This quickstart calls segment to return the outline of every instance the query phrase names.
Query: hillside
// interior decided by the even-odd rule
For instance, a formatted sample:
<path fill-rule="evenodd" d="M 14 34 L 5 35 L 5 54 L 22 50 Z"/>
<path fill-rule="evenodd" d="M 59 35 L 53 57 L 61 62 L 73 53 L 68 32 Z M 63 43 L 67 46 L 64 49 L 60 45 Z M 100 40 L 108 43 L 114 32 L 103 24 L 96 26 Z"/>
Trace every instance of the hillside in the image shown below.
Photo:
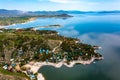
<path fill-rule="evenodd" d="M 71 16 L 66 13 L 62 13 L 55 11 L 33 11 L 35 12 L 31 11 L 25 11 L 27 12 L 18 10 L 12 10 L 0 9 L 0 17 L 73 17 Z"/>
<path fill-rule="evenodd" d="M 56 53 L 54 54 L 59 53 L 60 56 L 61 54 L 61 59 L 63 59 L 65 55 L 69 55 L 70 60 L 69 61 L 78 59 L 80 56 L 82 60 L 88 60 L 92 58 L 92 56 L 96 57 L 100 57 L 103 56 L 98 53 L 94 52 L 95 48 L 90 45 L 81 43 L 77 43 L 80 41 L 78 39 L 70 38 L 58 35 L 56 31 L 34 31 L 27 29 L 13 30 L 15 29 L 9 29 L 7 30 L 2 30 L 4 31 L 0 33 L 0 52 L 0 61 L 5 60 L 3 61 L 8 62 L 13 58 L 17 61 L 24 59 L 24 62 L 31 60 L 38 60 L 45 61 L 47 59 L 51 61 L 50 58 L 54 55 L 52 54 Z M 41 55 L 39 55 L 41 52 L 41 50 L 43 54 L 44 52 L 45 54 Z M 47 56 L 46 54 L 46 50 L 47 52 Z"/>
<path fill-rule="evenodd" d="M 79 39 L 72 38 L 59 35 L 58 36 L 58 32 L 54 31 L 46 30 L 37 30 L 37 31 L 32 28 L 22 29 L 6 29 L 2 28 L 4 29 L 0 29 L 0 68 L 0 75 L 1 77 L 0 78 L 4 80 L 5 79 L 9 78 L 13 80 L 19 79 L 20 80 L 25 80 L 23 79 L 28 77 L 24 75 L 26 74 L 21 73 L 24 72 L 22 71 L 27 72 L 29 69 L 30 68 L 26 69 L 26 67 L 22 67 L 32 61 L 39 62 L 49 62 L 57 64 L 57 63 L 62 62 L 63 62 L 69 65 L 71 61 L 83 61 L 100 60 L 102 59 L 102 55 L 97 52 L 96 49 L 100 48 L 98 46 L 94 46 L 87 44 L 82 43 Z M 33 75 L 35 79 L 37 79 L 36 78 L 33 73 L 29 73 Z M 32 76 L 27 73 L 31 79 Z M 12 74 L 16 74 L 13 76 Z M 12 73 L 11 75 L 11 71 Z M 5 76 L 2 76 L 3 75 Z"/>
<path fill-rule="evenodd" d="M 120 11 L 114 10 L 116 11 L 79 11 L 75 10 L 67 11 L 63 10 L 53 11 L 27 11 L 13 10 L 0 9 L 0 17 L 17 17 L 32 16 L 47 17 L 59 16 L 57 17 L 61 16 L 59 17 L 73 17 L 70 15 L 67 14 L 120 14 Z"/>

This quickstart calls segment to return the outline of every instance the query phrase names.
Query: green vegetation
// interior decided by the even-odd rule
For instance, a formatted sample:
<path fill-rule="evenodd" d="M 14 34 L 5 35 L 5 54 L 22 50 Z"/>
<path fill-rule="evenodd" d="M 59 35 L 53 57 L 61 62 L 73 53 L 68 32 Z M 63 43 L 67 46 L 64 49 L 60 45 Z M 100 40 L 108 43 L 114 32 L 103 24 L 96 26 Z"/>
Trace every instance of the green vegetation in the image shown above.
<path fill-rule="evenodd" d="M 68 61 L 78 60 L 79 58 L 83 60 L 89 60 L 93 57 L 101 57 L 103 56 L 98 53 L 94 52 L 95 50 L 93 46 L 87 44 L 79 43 L 80 41 L 78 39 L 70 38 L 58 35 L 56 31 L 42 30 L 44 31 L 34 31 L 30 30 L 33 28 L 28 28 L 30 29 L 22 29 L 16 30 L 12 29 L 4 30 L 3 31 L 0 35 L 0 54 L 1 59 L 8 61 L 12 58 L 13 58 L 17 61 L 21 61 L 21 65 L 23 65 L 27 63 L 29 61 L 35 60 L 38 61 L 44 61 L 57 62 L 63 60 L 63 58 L 66 58 L 67 62 Z M 24 61 L 21 60 L 24 59 Z"/>
<path fill-rule="evenodd" d="M 0 73 L 2 73 L 4 75 L 14 76 L 16 79 L 21 80 L 22 80 L 22 77 L 24 79 L 25 78 L 29 80 L 29 77 L 25 75 L 27 74 L 20 72 L 12 72 L 5 70 L 1 67 L 0 68 Z"/>
<path fill-rule="evenodd" d="M 25 23 L 29 21 L 34 20 L 37 18 L 62 18 L 73 17 L 67 14 L 63 14 L 53 15 L 55 14 L 50 15 L 46 14 L 38 15 L 33 14 L 35 15 L 28 15 L 20 16 L 6 17 L 0 17 L 0 26 L 14 25 L 15 24 L 21 23 Z M 55 26 L 57 27 L 60 27 L 60 25 L 58 24 L 56 25 L 50 25 L 46 27 L 50 27 Z"/>
<path fill-rule="evenodd" d="M 0 17 L 0 26 L 4 26 L 9 25 L 20 23 L 24 23 L 34 19 L 34 17 Z"/>
<path fill-rule="evenodd" d="M 99 60 L 99 59 L 103 56 L 96 52 L 94 47 L 88 44 L 85 44 L 81 43 L 79 39 L 72 38 L 66 37 L 59 35 L 58 34 L 56 31 L 44 30 L 40 30 L 34 31 L 33 28 L 28 28 L 26 29 L 17 29 L 19 30 L 11 29 L 1 29 L 2 31 L 0 34 L 0 62 L 1 60 L 0 69 L 0 73 L 7 75 L 10 75 L 14 77 L 21 78 L 28 78 L 26 75 L 21 72 L 22 70 L 24 69 L 21 69 L 23 65 L 24 65 L 30 62 L 31 61 L 43 61 L 57 63 L 65 60 L 66 63 L 69 64 L 71 60 L 72 61 L 77 60 L 81 60 L 85 61 L 89 60 L 94 57 Z M 18 66 L 18 68 L 17 70 L 14 66 L 14 64 L 18 64 L 16 63 L 20 63 L 16 66 Z M 6 66 L 8 67 L 7 70 L 4 70 L 2 67 L 4 66 L 6 69 Z M 12 66 L 12 67 L 10 70 L 9 68 Z M 11 59 L 13 60 L 15 61 L 11 61 Z M 20 71 L 20 72 L 16 72 L 19 71 Z M 5 63 L 6 65 L 4 65 Z M 3 61 L 3 64 L 2 63 Z"/>

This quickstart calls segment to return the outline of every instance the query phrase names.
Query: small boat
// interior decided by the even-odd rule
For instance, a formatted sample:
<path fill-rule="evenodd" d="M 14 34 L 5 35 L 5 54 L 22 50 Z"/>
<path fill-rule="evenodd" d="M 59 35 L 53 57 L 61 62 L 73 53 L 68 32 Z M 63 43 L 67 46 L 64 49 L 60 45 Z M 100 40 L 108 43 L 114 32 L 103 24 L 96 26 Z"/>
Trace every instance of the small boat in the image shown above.
<path fill-rule="evenodd" d="M 94 49 L 102 49 L 102 47 L 98 46 L 93 46 Z"/>
<path fill-rule="evenodd" d="M 92 62 L 95 64 L 97 62 Z"/>

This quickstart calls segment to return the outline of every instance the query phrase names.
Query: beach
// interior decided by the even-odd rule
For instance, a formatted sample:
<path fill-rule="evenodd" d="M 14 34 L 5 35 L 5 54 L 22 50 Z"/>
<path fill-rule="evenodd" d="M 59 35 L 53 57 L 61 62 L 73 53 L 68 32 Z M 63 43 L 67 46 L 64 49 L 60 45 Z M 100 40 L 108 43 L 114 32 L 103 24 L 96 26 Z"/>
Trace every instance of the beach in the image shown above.
<path fill-rule="evenodd" d="M 0 26 L 0 30 L 2 28 L 4 28 L 4 26 Z"/>
<path fill-rule="evenodd" d="M 75 61 L 71 61 L 69 65 L 68 64 L 64 62 L 64 60 L 58 63 L 44 62 L 31 62 L 28 64 L 24 65 L 24 67 L 30 68 L 30 69 L 34 74 L 37 73 L 40 68 L 44 66 L 52 66 L 56 68 L 60 68 L 63 64 L 64 65 L 67 67 L 73 67 L 76 63 L 77 65 L 77 63 L 86 65 L 87 64 L 91 64 L 94 60 L 98 59 L 96 60 L 100 60 L 104 58 L 102 57 L 98 57 L 100 58 L 93 57 L 92 59 L 85 61 L 79 60 Z M 42 73 L 38 73 L 37 78 L 37 80 L 45 80 L 44 75 L 43 77 Z"/>

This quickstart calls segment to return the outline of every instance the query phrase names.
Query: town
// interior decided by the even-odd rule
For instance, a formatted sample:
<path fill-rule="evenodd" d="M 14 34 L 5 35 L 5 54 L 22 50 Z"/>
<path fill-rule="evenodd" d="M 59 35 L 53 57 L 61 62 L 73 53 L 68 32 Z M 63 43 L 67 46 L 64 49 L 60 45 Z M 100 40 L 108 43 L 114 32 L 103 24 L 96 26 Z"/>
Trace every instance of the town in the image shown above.
<path fill-rule="evenodd" d="M 4 70 L 6 70 L 14 72 L 22 72 L 26 73 L 28 77 L 32 80 L 36 79 L 36 77 L 34 73 L 28 68 L 24 67 L 24 65 L 28 64 L 28 63 L 33 61 L 36 62 L 44 62 L 48 63 L 48 62 L 57 64 L 63 61 L 68 65 L 69 65 L 71 61 L 88 61 L 92 59 L 93 57 L 95 60 L 99 60 L 102 59 L 102 55 L 98 53 L 97 52 L 96 50 L 100 47 L 98 46 L 94 46 L 87 44 L 82 43 L 79 39 L 62 36 L 57 33 L 59 32 L 47 30 L 36 30 L 32 28 L 20 29 L 7 29 L 1 28 L 3 29 L 0 29 L 0 50 L 0 61 L 2 62 L 1 65 L 2 66 Z"/>

